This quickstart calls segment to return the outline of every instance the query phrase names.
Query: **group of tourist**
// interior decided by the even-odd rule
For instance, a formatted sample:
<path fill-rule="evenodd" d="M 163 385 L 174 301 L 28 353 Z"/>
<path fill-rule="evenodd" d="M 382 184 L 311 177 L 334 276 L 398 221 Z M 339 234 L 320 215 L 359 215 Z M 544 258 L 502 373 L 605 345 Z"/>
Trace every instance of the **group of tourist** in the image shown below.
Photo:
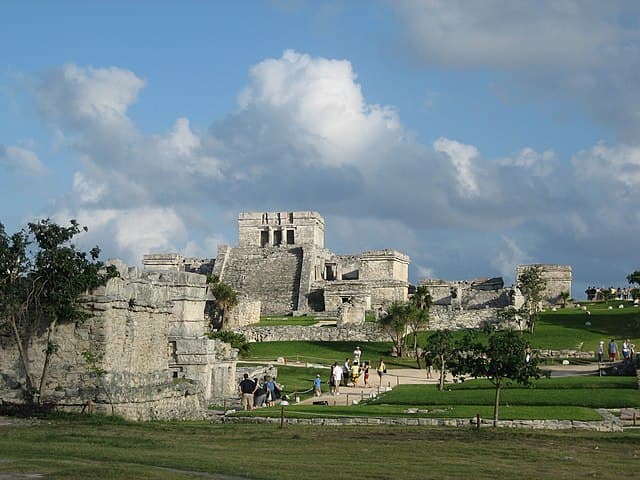
<path fill-rule="evenodd" d="M 622 358 L 625 363 L 632 362 L 635 354 L 635 345 L 631 343 L 630 339 L 625 339 L 622 344 Z M 607 351 L 609 361 L 614 362 L 618 360 L 619 356 L 619 346 L 613 337 L 608 344 Z M 600 341 L 598 348 L 598 361 L 603 363 L 605 352 L 604 341 Z"/>
<path fill-rule="evenodd" d="M 239 384 L 239 389 L 241 396 L 241 404 L 243 410 L 252 410 L 256 408 L 275 405 L 276 400 L 280 398 L 281 394 L 280 389 L 274 378 L 268 375 L 263 377 L 263 379 L 255 378 L 252 380 L 246 372 L 242 380 Z"/>
<path fill-rule="evenodd" d="M 612 287 L 606 288 L 602 287 L 588 286 L 585 292 L 588 301 L 617 300 L 634 300 L 632 289 L 631 287 L 619 288 L 621 287 L 616 288 Z"/>
<path fill-rule="evenodd" d="M 361 361 L 362 352 L 359 346 L 355 347 L 352 361 L 347 357 L 343 365 L 339 365 L 337 361 L 331 366 L 329 379 L 330 393 L 335 396 L 340 394 L 340 386 L 357 386 L 362 376 L 365 389 L 370 387 L 369 379 L 371 366 L 370 361 Z M 381 358 L 376 367 L 376 369 L 381 385 L 383 376 L 386 372 L 386 366 Z M 314 380 L 314 396 L 320 396 L 322 392 L 320 375 L 318 374 Z"/>

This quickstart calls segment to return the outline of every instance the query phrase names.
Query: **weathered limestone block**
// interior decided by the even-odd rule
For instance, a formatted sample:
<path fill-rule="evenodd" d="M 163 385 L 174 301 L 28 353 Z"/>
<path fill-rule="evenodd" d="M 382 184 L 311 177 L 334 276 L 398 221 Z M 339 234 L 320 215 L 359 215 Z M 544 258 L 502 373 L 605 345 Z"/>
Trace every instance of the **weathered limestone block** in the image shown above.
<path fill-rule="evenodd" d="M 360 325 L 365 323 L 365 315 L 366 309 L 364 304 L 359 302 L 345 302 L 338 308 L 337 327 L 343 327 L 353 325 Z"/>
<path fill-rule="evenodd" d="M 246 325 L 255 324 L 260 322 L 261 306 L 261 301 L 257 300 L 251 300 L 244 298 L 239 301 L 238 305 L 226 312 L 225 319 L 225 328 L 227 329 Z"/>

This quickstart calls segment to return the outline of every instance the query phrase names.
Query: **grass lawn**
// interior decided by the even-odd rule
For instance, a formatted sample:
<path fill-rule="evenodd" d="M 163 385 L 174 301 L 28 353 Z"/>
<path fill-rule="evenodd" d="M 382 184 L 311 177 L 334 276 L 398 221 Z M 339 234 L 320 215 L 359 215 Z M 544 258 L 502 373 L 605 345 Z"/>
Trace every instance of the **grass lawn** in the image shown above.
<path fill-rule="evenodd" d="M 547 419 L 588 421 L 601 419 L 595 408 L 611 408 L 640 407 L 640 396 L 635 377 L 564 377 L 537 380 L 531 388 L 514 385 L 502 388 L 501 395 L 500 419 Z M 408 408 L 419 408 L 420 412 L 411 416 L 446 418 L 468 418 L 479 414 L 484 418 L 492 417 L 495 392 L 492 384 L 486 380 L 471 380 L 460 384 L 449 384 L 446 391 L 439 391 L 436 385 L 400 385 L 374 399 L 365 401 L 357 405 L 351 405 L 353 400 L 363 398 L 359 395 L 344 395 L 332 398 L 332 404 L 328 406 L 308 405 L 291 405 L 286 408 L 287 415 L 297 417 L 369 416 L 382 417 L 407 416 Z M 237 412 L 243 416 L 280 416 L 280 408 L 259 409 L 253 412 Z M 315 374 L 313 370 L 308 370 L 305 375 Z"/>
<path fill-rule="evenodd" d="M 259 323 L 255 325 L 260 327 L 281 326 L 310 326 L 314 325 L 318 322 L 314 317 L 310 316 L 300 316 L 296 317 L 292 316 L 270 316 L 266 317 L 261 317 Z"/>
<path fill-rule="evenodd" d="M 341 365 L 346 358 L 352 359 L 354 348 L 358 345 L 362 348 L 362 361 L 370 361 L 374 367 L 379 358 L 383 358 L 388 367 L 397 367 L 408 368 L 416 366 L 415 360 L 410 358 L 399 358 L 387 356 L 391 349 L 391 342 L 371 342 L 367 343 L 357 342 L 282 341 L 284 342 L 259 342 L 251 343 L 250 352 L 244 359 L 250 361 L 266 361 L 273 362 L 279 357 L 283 357 L 289 362 L 304 362 L 322 364 L 328 366 L 336 362 Z"/>
<path fill-rule="evenodd" d="M 57 479 L 172 479 L 221 478 L 214 475 L 227 475 L 226 480 L 243 478 L 291 480 L 324 478 L 393 479 L 401 474 L 402 480 L 456 478 L 491 479 L 495 478 L 542 479 L 607 478 L 615 467 L 615 475 L 624 478 L 635 478 L 640 454 L 640 433 L 560 432 L 383 426 L 331 428 L 287 425 L 282 430 L 276 425 L 213 425 L 205 423 L 148 423 L 130 424 L 85 418 L 45 420 L 34 426 L 0 427 L 0 469 L 6 478 L 19 474 L 38 474 Z M 345 452 L 354 452 L 347 459 Z"/>

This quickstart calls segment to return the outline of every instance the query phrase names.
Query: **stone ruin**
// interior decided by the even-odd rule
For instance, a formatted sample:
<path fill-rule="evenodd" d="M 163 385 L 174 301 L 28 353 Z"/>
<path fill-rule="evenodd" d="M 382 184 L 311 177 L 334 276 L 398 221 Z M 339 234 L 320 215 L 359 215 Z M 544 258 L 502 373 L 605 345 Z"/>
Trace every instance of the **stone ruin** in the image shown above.
<path fill-rule="evenodd" d="M 129 268 L 121 262 L 113 261 L 120 275 L 84 298 L 83 303 L 92 316 L 85 321 L 59 324 L 54 342 L 59 345 L 59 350 L 52 358 L 48 376 L 42 394 L 42 402 L 53 402 L 61 409 L 78 411 L 91 405 L 98 412 L 117 414 L 133 420 L 202 418 L 208 405 L 236 395 L 236 352 L 226 343 L 208 338 L 204 310 L 207 297 L 206 276 L 182 271 L 140 271 L 136 268 Z M 0 356 L 0 400 L 19 403 L 22 399 L 20 386 L 25 382 L 17 351 L 8 339 L 0 337 L 2 348 Z M 33 339 L 27 347 L 33 372 L 40 372 L 44 357 L 43 350 L 46 340 L 44 335 Z M 90 352 L 97 360 L 94 366 L 89 365 L 83 352 Z M 100 369 L 107 373 L 103 375 L 96 374 Z"/>
<path fill-rule="evenodd" d="M 241 212 L 238 218 L 239 244 L 234 247 L 226 245 L 219 246 L 216 260 L 186 258 L 174 253 L 144 255 L 143 262 L 145 269 L 180 271 L 195 271 L 199 273 L 212 273 L 240 294 L 239 308 L 250 315 L 237 315 L 230 326 L 235 327 L 259 322 L 259 315 L 301 315 L 322 313 L 336 318 L 344 303 L 363 305 L 365 311 L 378 310 L 388 303 L 407 300 L 409 256 L 391 249 L 364 252 L 357 255 L 337 255 L 324 248 L 324 219 L 319 213 L 311 211 L 296 212 Z M 261 310 L 255 315 L 256 305 Z"/>
<path fill-rule="evenodd" d="M 337 255 L 324 248 L 324 219 L 319 213 L 311 211 L 299 212 L 263 212 L 241 213 L 238 218 L 239 234 L 239 243 L 236 247 L 220 246 L 213 270 L 220 279 L 248 298 L 261 301 L 263 315 L 301 315 L 322 312 L 336 316 L 341 305 L 348 302 L 364 305 L 366 310 L 374 310 L 395 300 L 407 300 L 409 256 L 393 250 L 368 251 L 357 255 Z"/>
<path fill-rule="evenodd" d="M 433 300 L 433 304 L 430 314 L 430 329 L 447 328 L 476 328 L 484 322 L 497 321 L 497 314 L 500 309 L 510 306 L 521 307 L 524 300 L 518 287 L 519 277 L 526 268 L 533 266 L 541 268 L 542 276 L 547 282 L 546 288 L 542 293 L 542 306 L 552 306 L 561 303 L 561 292 L 571 292 L 572 284 L 572 271 L 570 266 L 550 264 L 537 264 L 533 265 L 519 265 L 516 269 L 516 284 L 505 288 L 502 277 L 488 278 L 482 278 L 464 281 L 449 281 L 437 279 L 424 279 L 420 281 L 419 286 L 426 286 Z"/>

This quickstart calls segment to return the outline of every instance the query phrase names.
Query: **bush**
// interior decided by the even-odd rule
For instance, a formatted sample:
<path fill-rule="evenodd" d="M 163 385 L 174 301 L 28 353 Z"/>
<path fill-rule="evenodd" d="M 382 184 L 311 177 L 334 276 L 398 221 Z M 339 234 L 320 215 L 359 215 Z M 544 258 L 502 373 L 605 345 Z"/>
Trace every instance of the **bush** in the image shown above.
<path fill-rule="evenodd" d="M 226 343 L 228 343 L 234 348 L 238 349 L 240 356 L 244 356 L 249 354 L 250 349 L 250 345 L 247 341 L 244 335 L 235 333 L 230 331 L 219 331 L 217 332 L 213 332 L 208 334 L 208 338 L 213 339 L 217 339 Z"/>

